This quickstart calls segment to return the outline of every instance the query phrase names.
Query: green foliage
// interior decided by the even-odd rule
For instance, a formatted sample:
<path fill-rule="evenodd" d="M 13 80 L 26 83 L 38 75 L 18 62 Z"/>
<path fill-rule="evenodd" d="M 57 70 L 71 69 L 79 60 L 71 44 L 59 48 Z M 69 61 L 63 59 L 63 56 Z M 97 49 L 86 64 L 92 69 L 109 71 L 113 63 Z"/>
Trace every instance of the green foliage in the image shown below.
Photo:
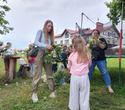
<path fill-rule="evenodd" d="M 100 40 L 95 38 L 96 37 L 90 37 L 87 45 L 90 53 L 91 53 L 91 57 L 93 60 L 92 51 L 92 46 L 97 46 L 96 43 L 97 42 L 101 43 L 101 44 L 105 45 L 105 43 Z M 99 48 L 100 47 L 96 48 L 99 49 Z"/>
<path fill-rule="evenodd" d="M 61 45 L 54 45 L 53 43 L 52 47 L 54 48 L 52 51 L 48 49 L 47 48 L 45 52 L 46 56 L 45 54 L 44 59 L 45 64 L 50 63 L 54 64 L 55 63 L 60 61 L 61 57 L 60 53 L 62 49 Z"/>
<path fill-rule="evenodd" d="M 39 88 L 37 94 L 38 94 L 39 102 L 35 103 L 33 103 L 31 99 L 32 93 L 32 78 L 23 79 L 21 78 L 14 79 L 14 81 L 6 86 L 3 84 L 2 80 L 5 74 L 4 68 L 4 64 L 3 60 L 0 60 L 0 72 L 1 70 L 0 77 L 0 89 L 1 87 L 0 94 L 0 110 L 69 110 L 68 106 L 69 100 L 69 92 L 70 84 L 66 84 L 62 86 L 57 86 L 55 87 L 56 97 L 52 99 L 53 98 L 49 98 L 49 96 L 50 92 L 46 83 L 43 83 L 40 79 L 39 84 Z M 124 110 L 125 108 L 125 62 L 125 58 L 122 58 L 121 64 L 122 68 L 121 71 L 122 71 L 121 75 L 123 76 L 121 77 L 122 83 L 122 88 L 120 89 L 118 88 L 119 70 L 119 62 L 118 58 L 114 58 L 110 59 L 111 58 L 107 59 L 107 63 L 108 71 L 110 75 L 111 79 L 112 87 L 115 93 L 113 94 L 108 93 L 108 90 L 103 80 L 102 76 L 97 68 L 96 67 L 92 77 L 90 89 L 90 109 L 93 110 Z M 19 68 L 19 64 L 17 62 L 17 71 L 16 69 L 17 72 Z"/>
<path fill-rule="evenodd" d="M 124 7 L 123 11 L 124 15 L 123 13 L 123 19 L 125 19 L 125 0 L 113 0 L 113 1 L 109 3 L 107 2 L 105 2 L 105 3 L 107 7 L 108 9 L 109 7 L 109 14 L 108 12 L 107 16 L 111 21 L 112 19 L 113 27 L 115 27 L 115 25 L 116 25 L 120 22 L 120 18 L 122 14 L 122 2 L 124 2 Z"/>
<path fill-rule="evenodd" d="M 60 79 L 65 77 L 65 74 L 63 70 L 62 72 L 59 68 L 56 73 L 54 75 L 54 79 L 56 84 L 58 84 L 60 80 Z"/>
<path fill-rule="evenodd" d="M 70 78 L 71 74 L 68 74 L 67 71 L 63 70 L 65 71 L 61 71 L 59 68 L 56 73 L 54 75 L 54 79 L 56 84 L 58 85 L 60 80 L 60 79 L 65 77 L 65 81 L 66 83 L 70 83 Z"/>
<path fill-rule="evenodd" d="M 2 46 L 4 44 L 3 41 L 0 41 L 0 45 Z"/>
<path fill-rule="evenodd" d="M 9 33 L 10 29 L 11 31 L 15 28 L 9 27 L 8 28 L 9 23 L 6 19 L 5 21 L 6 12 L 10 11 L 11 10 L 8 6 L 4 5 L 0 5 L 0 25 L 1 29 L 0 30 L 0 34 L 3 34 L 1 35 L 8 33 Z M 7 3 L 7 0 L 4 0 L 2 1 Z"/>

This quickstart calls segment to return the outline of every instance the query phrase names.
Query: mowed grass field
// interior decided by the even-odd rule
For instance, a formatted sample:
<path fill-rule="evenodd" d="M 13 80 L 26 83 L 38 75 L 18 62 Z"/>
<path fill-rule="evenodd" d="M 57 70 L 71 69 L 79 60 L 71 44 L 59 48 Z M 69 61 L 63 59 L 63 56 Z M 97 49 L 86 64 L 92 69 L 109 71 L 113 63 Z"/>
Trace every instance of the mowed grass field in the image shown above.
<path fill-rule="evenodd" d="M 49 92 L 47 84 L 42 82 L 42 78 L 39 83 L 39 87 L 38 92 L 39 102 L 35 103 L 33 103 L 31 99 L 32 93 L 32 77 L 20 78 L 16 78 L 6 86 L 5 85 L 4 81 L 5 77 L 4 78 L 5 72 L 4 63 L 2 58 L 0 56 L 0 110 L 69 110 L 68 106 L 69 98 L 69 89 L 70 85 L 68 84 L 58 86 L 57 85 L 55 89 L 56 93 L 56 98 L 53 99 L 49 98 L 49 96 L 50 92 Z M 119 60 L 120 59 L 116 58 L 109 59 L 111 58 L 107 59 L 107 65 L 108 69 L 111 79 L 112 87 L 115 93 L 112 94 L 108 93 L 108 90 L 98 69 L 96 68 L 95 67 L 95 71 L 92 77 L 91 83 L 90 96 L 90 104 L 91 110 L 125 110 L 125 58 L 122 58 L 122 60 L 121 67 L 122 65 L 121 72 L 121 89 L 119 89 Z M 25 55 L 19 55 L 22 57 L 26 60 L 26 59 Z M 19 68 L 19 66 L 18 61 L 17 63 L 17 72 Z M 45 75 L 45 70 L 44 73 Z"/>

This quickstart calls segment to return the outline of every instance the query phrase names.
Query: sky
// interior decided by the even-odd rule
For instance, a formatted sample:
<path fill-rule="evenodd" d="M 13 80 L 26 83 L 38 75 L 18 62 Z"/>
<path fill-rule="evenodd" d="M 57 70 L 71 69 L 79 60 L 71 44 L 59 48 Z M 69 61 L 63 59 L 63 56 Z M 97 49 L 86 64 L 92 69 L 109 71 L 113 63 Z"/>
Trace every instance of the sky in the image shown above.
<path fill-rule="evenodd" d="M 10 7 L 11 9 L 10 11 L 6 13 L 6 15 L 5 19 L 8 20 L 10 25 L 8 25 L 14 28 L 14 29 L 15 30 L 11 31 L 5 35 L 0 35 L 0 41 L 1 39 L 4 43 L 9 42 L 13 43 L 12 44 L 12 48 L 18 49 L 22 49 L 27 48 L 29 44 L 34 42 L 35 37 L 38 30 L 43 28 L 44 22 L 49 19 L 53 21 L 54 25 L 54 31 L 55 35 L 62 33 L 65 29 L 70 29 L 75 30 L 76 25 L 74 24 L 79 23 L 77 24 L 81 25 L 81 13 L 83 13 L 89 17 L 90 19 L 96 23 L 98 20 L 96 19 L 99 19 L 99 22 L 105 23 L 109 22 L 109 20 L 106 15 L 109 11 L 109 10 L 104 3 L 107 1 L 109 2 L 112 0 L 8 0 L 8 2 L 6 5 Z M 93 29 L 97 26 L 95 24 L 91 22 L 84 16 L 83 17 L 83 28 L 88 28 Z M 0 0 L 0 4 L 1 4 L 1 0 Z"/>

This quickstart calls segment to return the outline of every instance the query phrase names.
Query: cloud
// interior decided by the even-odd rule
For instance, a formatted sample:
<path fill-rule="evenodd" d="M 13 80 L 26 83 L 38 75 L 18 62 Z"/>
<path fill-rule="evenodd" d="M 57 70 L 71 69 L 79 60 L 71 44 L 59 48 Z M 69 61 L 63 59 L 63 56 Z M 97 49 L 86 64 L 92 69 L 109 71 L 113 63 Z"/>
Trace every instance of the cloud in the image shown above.
<path fill-rule="evenodd" d="M 11 11 L 7 13 L 6 19 L 9 21 L 10 25 L 10 26 L 14 27 L 14 31 L 13 31 L 6 35 L 0 36 L 0 40 L 1 39 L 5 41 L 9 41 L 13 43 L 14 48 L 26 48 L 26 47 L 29 43 L 34 41 L 36 34 L 37 30 L 43 28 L 44 23 L 47 19 L 51 19 L 54 23 L 55 34 L 58 34 L 63 32 L 65 28 L 71 29 L 75 29 L 75 25 L 76 21 L 80 26 L 81 24 L 81 13 L 84 13 L 91 19 L 95 22 L 97 22 L 98 17 L 99 19 L 99 21 L 103 23 L 105 23 L 109 21 L 106 15 L 108 12 L 109 11 L 104 3 L 107 0 L 93 0 L 95 1 L 89 0 L 9 0 L 7 5 L 11 8 Z M 88 20 L 84 15 L 83 17 L 83 27 L 86 28 L 95 28 L 95 24 L 94 24 Z M 111 0 L 109 0 L 110 3 Z"/>

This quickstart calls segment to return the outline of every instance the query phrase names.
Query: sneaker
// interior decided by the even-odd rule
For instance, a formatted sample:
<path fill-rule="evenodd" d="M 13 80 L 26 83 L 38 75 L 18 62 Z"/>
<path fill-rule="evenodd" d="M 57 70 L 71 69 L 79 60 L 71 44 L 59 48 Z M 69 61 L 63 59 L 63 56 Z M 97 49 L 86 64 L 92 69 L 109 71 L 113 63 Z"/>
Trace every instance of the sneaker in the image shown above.
<path fill-rule="evenodd" d="M 52 92 L 49 97 L 53 98 L 57 97 L 56 96 L 54 92 Z"/>
<path fill-rule="evenodd" d="M 33 93 L 32 98 L 33 102 L 38 102 L 38 100 L 37 93 Z"/>

